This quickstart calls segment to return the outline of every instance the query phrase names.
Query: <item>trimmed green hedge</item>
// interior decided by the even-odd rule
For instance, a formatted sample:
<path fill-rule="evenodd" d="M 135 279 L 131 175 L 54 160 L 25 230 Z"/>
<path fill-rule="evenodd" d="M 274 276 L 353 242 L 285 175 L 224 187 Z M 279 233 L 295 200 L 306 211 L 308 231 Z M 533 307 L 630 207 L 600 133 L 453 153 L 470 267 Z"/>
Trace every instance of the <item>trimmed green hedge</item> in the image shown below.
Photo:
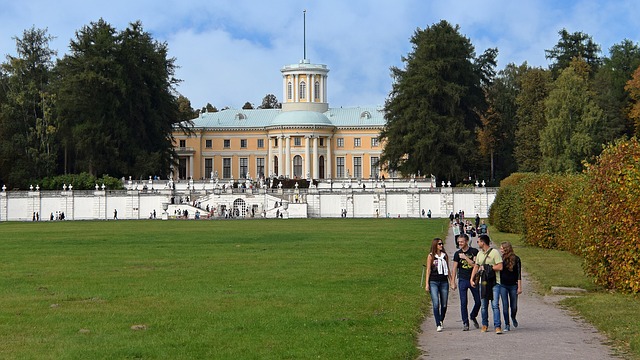
<path fill-rule="evenodd" d="M 514 174 L 501 182 L 501 187 L 491 207 L 489 221 L 500 231 L 523 234 L 527 243 L 538 247 L 565 250 L 584 257 L 585 272 L 594 277 L 594 282 L 607 288 L 636 293 L 640 291 L 640 175 L 640 143 L 634 138 L 608 145 L 592 165 L 587 165 L 583 174 Z"/>

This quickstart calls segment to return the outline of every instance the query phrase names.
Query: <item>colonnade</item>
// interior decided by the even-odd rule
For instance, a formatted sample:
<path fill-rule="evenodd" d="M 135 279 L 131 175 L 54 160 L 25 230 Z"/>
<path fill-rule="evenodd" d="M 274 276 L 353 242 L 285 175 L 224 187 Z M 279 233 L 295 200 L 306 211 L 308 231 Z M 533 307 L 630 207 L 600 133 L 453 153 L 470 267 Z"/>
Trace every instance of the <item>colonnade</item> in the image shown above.
<path fill-rule="evenodd" d="M 320 176 L 320 156 L 325 155 L 326 164 L 324 178 L 330 178 L 332 166 L 331 136 L 323 137 L 326 151 L 321 152 L 319 149 L 319 142 L 321 137 L 316 135 L 305 135 L 303 166 L 304 172 L 299 176 L 303 178 L 310 177 L 317 180 Z M 278 176 L 293 177 L 292 145 L 291 147 L 292 136 L 288 135 L 280 135 L 280 136 L 268 138 L 268 168 L 264 172 Z M 277 140 L 277 153 L 273 155 L 272 150 L 274 146 L 273 142 Z M 276 154 L 277 156 L 277 164 L 276 161 Z"/>

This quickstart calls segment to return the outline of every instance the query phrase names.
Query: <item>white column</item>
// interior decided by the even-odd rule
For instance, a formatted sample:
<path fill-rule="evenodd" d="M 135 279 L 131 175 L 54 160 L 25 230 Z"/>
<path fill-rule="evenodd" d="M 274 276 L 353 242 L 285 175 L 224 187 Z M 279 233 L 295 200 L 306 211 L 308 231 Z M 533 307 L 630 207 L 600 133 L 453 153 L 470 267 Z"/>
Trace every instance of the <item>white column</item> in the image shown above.
<path fill-rule="evenodd" d="M 327 153 L 327 165 L 326 176 L 329 180 L 333 177 L 332 168 L 332 163 L 331 144 L 331 137 L 327 137 L 326 139 Z"/>
<path fill-rule="evenodd" d="M 291 157 L 290 136 L 285 136 L 286 145 L 285 164 L 285 177 L 290 178 L 291 178 L 291 170 L 290 172 L 291 164 Z"/>
<path fill-rule="evenodd" d="M 293 94 L 294 102 L 296 102 L 296 104 L 299 100 L 298 95 L 299 78 L 298 75 L 294 74 L 293 77 L 294 78 L 293 85 Z"/>
<path fill-rule="evenodd" d="M 306 83 L 307 81 L 307 86 L 306 90 L 307 100 L 309 102 L 311 102 L 311 86 L 309 85 L 313 85 L 310 82 L 311 76 L 311 74 L 307 74 Z"/>
<path fill-rule="evenodd" d="M 287 94 L 288 80 L 286 75 L 283 75 L 283 99 L 282 103 L 286 103 L 288 100 Z"/>
<path fill-rule="evenodd" d="M 319 160 L 318 151 L 318 143 L 319 139 L 318 136 L 314 136 L 313 139 L 313 158 L 312 156 L 313 162 L 313 172 L 312 176 L 313 180 L 318 178 L 319 170 L 319 163 L 318 158 Z"/>
<path fill-rule="evenodd" d="M 270 173 L 270 169 L 272 169 L 271 158 L 271 137 L 267 137 L 267 157 L 265 162 L 264 177 L 266 178 L 268 177 Z"/>
<path fill-rule="evenodd" d="M 310 136 L 306 135 L 308 136 L 305 136 L 305 156 L 304 160 L 305 168 L 305 172 L 303 175 L 304 178 L 311 176 L 310 167 Z"/>
<path fill-rule="evenodd" d="M 188 163 L 189 169 L 189 175 L 191 179 L 193 179 L 194 171 L 194 156 L 192 155 L 190 156 L 189 157 L 189 165 Z"/>
<path fill-rule="evenodd" d="M 275 175 L 278 176 L 284 174 L 283 168 L 284 166 L 283 152 L 283 148 L 284 136 L 282 136 L 278 138 L 278 173 Z"/>
<path fill-rule="evenodd" d="M 311 95 L 310 102 L 314 102 L 316 94 L 315 93 L 315 74 L 312 74 L 310 84 L 312 88 L 310 89 L 311 91 Z"/>

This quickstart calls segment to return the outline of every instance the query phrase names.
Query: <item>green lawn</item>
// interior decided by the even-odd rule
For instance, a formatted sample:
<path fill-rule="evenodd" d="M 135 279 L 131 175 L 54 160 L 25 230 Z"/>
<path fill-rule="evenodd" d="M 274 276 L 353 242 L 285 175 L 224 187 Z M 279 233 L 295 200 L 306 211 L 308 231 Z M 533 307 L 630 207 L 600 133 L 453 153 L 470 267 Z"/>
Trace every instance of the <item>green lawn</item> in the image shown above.
<path fill-rule="evenodd" d="M 425 291 L 419 287 L 422 266 L 431 238 L 444 235 L 447 220 L 391 219 L 285 220 L 63 222 L 0 223 L 0 358 L 39 359 L 380 359 L 415 359 L 418 354 L 415 344 L 417 332 L 427 306 Z M 133 325 L 144 325 L 144 330 L 131 330 Z"/>

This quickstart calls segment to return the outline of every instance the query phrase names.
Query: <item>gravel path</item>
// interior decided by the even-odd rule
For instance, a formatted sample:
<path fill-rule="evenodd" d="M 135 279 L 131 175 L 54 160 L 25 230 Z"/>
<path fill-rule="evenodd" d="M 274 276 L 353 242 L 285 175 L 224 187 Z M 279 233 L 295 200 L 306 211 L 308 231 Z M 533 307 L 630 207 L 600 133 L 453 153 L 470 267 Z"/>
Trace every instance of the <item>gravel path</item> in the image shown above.
<path fill-rule="evenodd" d="M 440 333 L 436 332 L 434 319 L 430 307 L 418 338 L 418 346 L 424 354 L 418 359 L 476 359 L 480 360 L 515 359 L 577 359 L 588 360 L 619 359 L 612 348 L 604 344 L 609 341 L 593 327 L 556 304 L 561 296 L 543 296 L 533 293 L 528 275 L 523 273 L 523 292 L 518 299 L 518 317 L 519 327 L 501 335 L 496 335 L 493 328 L 492 311 L 489 307 L 489 331 L 484 333 L 471 327 L 471 331 L 463 332 L 458 291 L 449 291 L 448 309 L 444 323 L 444 330 Z M 456 249 L 451 230 L 444 244 L 451 260 Z M 469 293 L 469 312 L 472 306 L 472 300 Z M 476 248 L 476 237 L 470 240 Z M 481 322 L 480 313 L 477 319 Z"/>

